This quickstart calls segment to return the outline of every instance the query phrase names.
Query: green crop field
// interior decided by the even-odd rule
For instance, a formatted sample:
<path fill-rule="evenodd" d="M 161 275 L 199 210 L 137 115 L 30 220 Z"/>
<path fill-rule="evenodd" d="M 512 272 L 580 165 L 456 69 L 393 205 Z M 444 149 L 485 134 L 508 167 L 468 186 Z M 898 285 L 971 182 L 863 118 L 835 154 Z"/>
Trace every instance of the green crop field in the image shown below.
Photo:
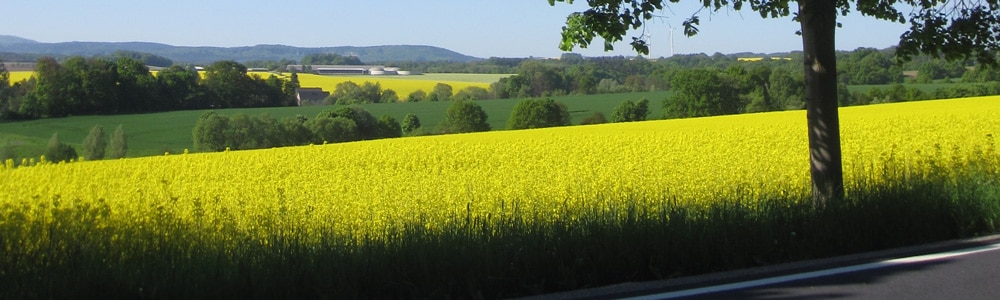
<path fill-rule="evenodd" d="M 58 133 L 61 140 L 79 149 L 85 136 L 94 125 L 102 125 L 109 133 L 120 124 L 129 136 L 129 157 L 159 155 L 165 152 L 179 153 L 192 148 L 192 129 L 199 116 L 206 111 L 177 111 L 173 112 L 130 115 L 96 116 L 80 116 L 64 118 L 0 123 L 0 145 L 9 142 L 15 145 L 15 153 L 20 157 L 37 157 L 43 152 L 48 140 L 54 133 Z M 554 97 L 563 103 L 570 109 L 574 125 L 595 112 L 601 112 L 608 116 L 615 107 L 625 100 L 637 101 L 643 98 L 650 100 L 654 111 L 649 118 L 658 118 L 661 114 L 658 108 L 663 99 L 669 96 L 669 92 L 631 93 Z M 418 115 L 425 128 L 432 129 L 441 122 L 450 102 L 420 102 L 416 103 L 396 103 L 359 105 L 376 116 L 390 115 L 401 121 L 406 114 L 411 113 Z M 251 115 L 268 114 L 278 119 L 300 115 L 311 118 L 324 110 L 335 106 L 304 106 L 298 107 L 235 109 L 216 110 L 224 116 L 240 113 Z M 519 99 L 477 101 L 489 115 L 489 122 L 494 130 L 503 129 L 510 112 Z"/>

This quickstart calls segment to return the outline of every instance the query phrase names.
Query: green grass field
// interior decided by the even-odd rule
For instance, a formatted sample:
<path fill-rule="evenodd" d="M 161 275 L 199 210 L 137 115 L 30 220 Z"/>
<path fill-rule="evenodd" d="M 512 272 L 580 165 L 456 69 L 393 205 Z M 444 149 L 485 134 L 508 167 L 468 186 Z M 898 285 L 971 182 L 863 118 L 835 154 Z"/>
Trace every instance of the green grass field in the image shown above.
<path fill-rule="evenodd" d="M 109 134 L 121 123 L 129 138 L 129 157 L 159 155 L 165 152 L 180 153 L 187 149 L 193 150 L 191 132 L 196 121 L 205 111 L 177 111 L 173 112 L 130 115 L 96 116 L 83 116 L 15 122 L 0 123 L 0 145 L 9 142 L 15 145 L 15 153 L 20 157 L 39 157 L 53 133 L 58 133 L 62 142 L 71 144 L 79 150 L 83 140 L 92 126 L 101 124 Z M 554 97 L 558 101 L 563 102 L 571 112 L 574 125 L 595 112 L 601 112 L 609 117 L 612 110 L 625 100 L 637 101 L 643 98 L 650 100 L 652 108 L 651 118 L 658 118 L 661 114 L 659 106 L 663 99 L 669 96 L 669 92 L 632 93 Z M 407 113 L 417 114 L 425 128 L 432 129 L 441 122 L 450 102 L 422 102 L 416 103 L 365 104 L 361 106 L 377 117 L 388 114 L 401 121 Z M 300 107 L 290 107 L 216 110 L 219 114 L 230 115 L 240 113 L 252 115 L 269 114 L 278 119 L 300 115 L 312 118 L 320 112 L 334 106 L 304 106 Z M 489 115 L 490 123 L 494 130 L 503 129 L 511 111 L 519 99 L 477 101 Z"/>

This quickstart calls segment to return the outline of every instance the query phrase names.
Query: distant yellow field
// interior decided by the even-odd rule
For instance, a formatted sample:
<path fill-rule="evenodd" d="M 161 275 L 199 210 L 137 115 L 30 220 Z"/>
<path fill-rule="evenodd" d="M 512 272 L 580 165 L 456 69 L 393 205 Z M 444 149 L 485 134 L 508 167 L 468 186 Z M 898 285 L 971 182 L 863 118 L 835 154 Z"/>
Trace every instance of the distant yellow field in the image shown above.
<path fill-rule="evenodd" d="M 361 85 L 365 82 L 379 83 L 383 89 L 390 89 L 396 92 L 403 101 L 409 94 L 418 90 L 422 90 L 429 93 L 433 90 L 435 85 L 439 83 L 443 83 L 452 86 L 454 93 L 471 86 L 474 86 L 488 89 L 491 84 L 482 82 L 473 82 L 449 80 L 419 79 L 420 75 L 408 76 L 329 76 L 310 74 L 298 74 L 301 87 L 317 87 L 332 93 L 336 88 L 337 84 L 348 81 Z M 271 73 L 263 72 L 256 72 L 251 74 L 257 74 L 265 78 Z M 287 79 L 287 72 L 283 78 Z"/>
<path fill-rule="evenodd" d="M 14 72 L 10 72 L 10 83 L 12 84 L 19 81 L 26 80 L 35 74 L 34 73 L 33 71 L 12 71 Z"/>
<path fill-rule="evenodd" d="M 744 57 L 742 58 L 738 58 L 736 59 L 740 62 L 759 62 L 764 60 L 764 58 L 762 57 Z M 770 60 L 774 61 L 775 60 L 784 60 L 789 61 L 792 59 L 790 58 L 771 57 Z"/>

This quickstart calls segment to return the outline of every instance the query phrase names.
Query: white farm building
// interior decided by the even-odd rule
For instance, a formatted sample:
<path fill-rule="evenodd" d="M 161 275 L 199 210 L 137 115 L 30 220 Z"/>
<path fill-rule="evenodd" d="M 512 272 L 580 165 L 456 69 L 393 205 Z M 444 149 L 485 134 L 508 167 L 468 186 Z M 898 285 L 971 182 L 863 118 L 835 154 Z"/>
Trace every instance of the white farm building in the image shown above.
<path fill-rule="evenodd" d="M 371 65 L 289 65 L 286 67 L 286 71 L 310 72 L 321 75 L 411 75 L 411 71 L 403 71 L 396 67 L 390 67 Z"/>

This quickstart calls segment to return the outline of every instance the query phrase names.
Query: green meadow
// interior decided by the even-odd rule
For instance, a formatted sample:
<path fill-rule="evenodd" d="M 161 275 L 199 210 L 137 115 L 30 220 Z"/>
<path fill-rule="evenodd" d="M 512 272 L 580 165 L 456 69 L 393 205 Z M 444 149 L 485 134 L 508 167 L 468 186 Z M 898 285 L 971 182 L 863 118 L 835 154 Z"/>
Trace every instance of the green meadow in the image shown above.
<path fill-rule="evenodd" d="M 187 149 L 193 150 L 192 130 L 196 121 L 207 110 L 197 110 L 129 115 L 85 116 L 0 123 L 0 145 L 8 142 L 14 145 L 18 157 L 37 157 L 43 152 L 49 139 L 54 133 L 58 134 L 62 142 L 71 144 L 79 150 L 83 140 L 94 125 L 102 125 L 109 133 L 120 124 L 127 133 L 129 146 L 128 156 L 132 157 L 179 153 Z M 645 98 L 651 102 L 652 110 L 650 118 L 659 118 L 661 113 L 658 108 L 663 99 L 669 97 L 670 92 L 640 92 L 634 93 L 562 96 L 553 98 L 567 105 L 575 124 L 596 112 L 600 112 L 609 117 L 614 108 L 626 100 L 636 101 Z M 451 102 L 394 103 L 370 104 L 359 105 L 375 116 L 389 115 L 401 121 L 406 114 L 413 113 L 419 117 L 424 128 L 431 131 L 443 120 L 445 111 Z M 245 114 L 252 115 L 268 114 L 277 119 L 300 115 L 311 118 L 323 110 L 337 107 L 321 105 L 316 106 L 234 109 L 214 110 L 223 115 Z M 489 116 L 489 122 L 494 130 L 504 129 L 512 107 L 521 99 L 477 100 Z"/>

